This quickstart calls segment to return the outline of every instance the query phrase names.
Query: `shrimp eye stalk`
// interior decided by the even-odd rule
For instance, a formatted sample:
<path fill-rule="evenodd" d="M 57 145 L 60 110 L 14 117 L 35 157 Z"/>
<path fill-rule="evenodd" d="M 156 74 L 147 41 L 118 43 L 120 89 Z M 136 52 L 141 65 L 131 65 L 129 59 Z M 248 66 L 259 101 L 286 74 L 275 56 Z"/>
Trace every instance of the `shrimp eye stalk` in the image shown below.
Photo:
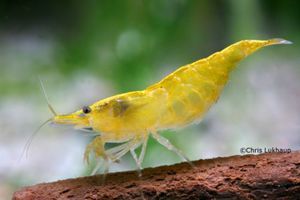
<path fill-rule="evenodd" d="M 87 114 L 91 112 L 92 111 L 90 107 L 88 106 L 83 106 L 82 111 L 84 114 Z"/>

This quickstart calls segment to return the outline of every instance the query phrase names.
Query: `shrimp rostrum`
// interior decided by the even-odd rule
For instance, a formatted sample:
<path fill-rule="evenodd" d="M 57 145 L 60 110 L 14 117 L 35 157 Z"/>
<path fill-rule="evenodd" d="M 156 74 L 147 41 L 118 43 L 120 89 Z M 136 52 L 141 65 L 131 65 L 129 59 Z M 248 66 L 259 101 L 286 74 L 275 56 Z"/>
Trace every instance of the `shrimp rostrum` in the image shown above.
<path fill-rule="evenodd" d="M 263 47 L 278 44 L 289 44 L 292 42 L 282 39 L 272 39 L 268 40 L 243 40 L 232 45 L 221 51 L 215 53 L 208 57 L 186 65 L 181 67 L 158 82 L 141 91 L 135 91 L 117 95 L 101 100 L 72 113 L 60 115 L 55 114 L 51 121 L 57 124 L 63 124 L 72 125 L 78 128 L 91 130 L 99 133 L 86 148 L 84 158 L 88 163 L 91 152 L 97 159 L 103 161 L 95 168 L 94 173 L 96 173 L 100 166 L 104 166 L 107 173 L 109 162 L 114 162 L 118 160 L 127 153 L 131 153 L 137 165 L 138 169 L 141 169 L 149 135 L 150 135 L 159 143 L 177 154 L 186 161 L 190 162 L 186 156 L 179 149 L 174 146 L 165 138 L 159 134 L 159 131 L 167 129 L 174 129 L 186 126 L 200 121 L 208 110 L 217 100 L 225 84 L 227 83 L 229 74 L 241 60 Z M 106 143 L 118 143 L 118 145 L 108 149 L 104 148 Z M 140 155 L 136 154 L 135 149 L 142 146 Z"/>

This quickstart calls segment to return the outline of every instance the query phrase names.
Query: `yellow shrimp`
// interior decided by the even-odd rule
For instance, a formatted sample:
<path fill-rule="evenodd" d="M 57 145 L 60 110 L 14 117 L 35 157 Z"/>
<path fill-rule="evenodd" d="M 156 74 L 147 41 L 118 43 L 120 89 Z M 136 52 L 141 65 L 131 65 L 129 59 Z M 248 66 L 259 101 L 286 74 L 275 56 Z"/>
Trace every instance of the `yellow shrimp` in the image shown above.
<path fill-rule="evenodd" d="M 71 114 L 57 115 L 54 111 L 51 106 L 49 106 L 55 116 L 52 119 L 52 123 L 74 125 L 76 128 L 87 129 L 100 133 L 86 148 L 84 156 L 88 163 L 90 153 L 94 153 L 95 157 L 103 160 L 105 168 L 107 173 L 109 160 L 113 162 L 119 159 L 128 152 L 131 152 L 139 170 L 141 166 L 145 153 L 148 138 L 149 134 L 161 144 L 170 150 L 175 152 L 184 160 L 189 161 L 185 155 L 157 132 L 166 129 L 173 129 L 191 124 L 200 121 L 209 108 L 215 103 L 228 79 L 229 74 L 240 61 L 257 50 L 265 46 L 280 44 L 292 44 L 288 41 L 283 39 L 271 39 L 269 40 L 244 40 L 236 43 L 208 57 L 184 66 L 180 68 L 163 79 L 159 82 L 150 86 L 144 90 L 131 92 L 117 95 L 101 100 L 89 106 L 85 106 L 81 109 Z M 117 146 L 109 149 L 105 149 L 105 143 L 122 143 Z M 139 156 L 135 153 L 135 149 L 142 145 L 142 149 Z M 96 173 L 101 164 L 99 164 L 92 173 Z"/>

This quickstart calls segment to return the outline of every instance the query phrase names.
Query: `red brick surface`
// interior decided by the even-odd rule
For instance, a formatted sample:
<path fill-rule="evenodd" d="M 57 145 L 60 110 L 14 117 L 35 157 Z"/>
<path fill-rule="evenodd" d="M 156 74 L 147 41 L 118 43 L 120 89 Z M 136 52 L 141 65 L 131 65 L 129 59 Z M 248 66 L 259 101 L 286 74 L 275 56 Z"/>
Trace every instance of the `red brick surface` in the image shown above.
<path fill-rule="evenodd" d="M 44 183 L 32 186 L 22 188 L 14 194 L 13 200 L 30 199 L 41 199 L 45 200 L 52 199 L 110 199 L 194 199 L 300 199 L 300 151 L 289 153 L 275 153 L 255 155 L 236 156 L 195 161 L 195 167 L 193 168 L 186 163 L 147 169 L 143 170 L 143 177 L 139 179 L 136 172 L 125 172 L 108 174 L 104 185 L 101 184 L 101 175 L 64 180 L 50 183 Z"/>

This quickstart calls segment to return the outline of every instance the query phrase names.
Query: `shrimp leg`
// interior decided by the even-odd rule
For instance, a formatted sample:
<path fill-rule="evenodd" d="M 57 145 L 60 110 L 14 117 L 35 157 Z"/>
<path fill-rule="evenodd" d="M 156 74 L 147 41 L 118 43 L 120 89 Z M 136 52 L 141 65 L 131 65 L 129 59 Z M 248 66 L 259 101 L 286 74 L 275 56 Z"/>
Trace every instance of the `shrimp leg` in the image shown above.
<path fill-rule="evenodd" d="M 140 140 L 135 139 L 131 139 L 133 140 L 128 141 L 125 143 L 107 150 L 106 152 L 108 156 L 113 162 L 117 160 L 127 153 L 129 151 L 130 151 L 137 165 L 138 169 L 138 172 L 140 176 L 140 174 L 141 166 L 138 158 L 137 157 L 137 153 L 136 155 L 135 150 L 139 145 L 140 147 L 141 142 L 138 141 Z"/>
<path fill-rule="evenodd" d="M 113 148 L 106 151 L 108 154 L 110 158 L 113 162 L 119 159 L 123 156 L 129 151 L 130 151 L 130 149 L 137 145 L 139 145 L 138 141 L 135 139 L 133 139 L 131 140 L 126 143 L 119 146 Z"/>
<path fill-rule="evenodd" d="M 186 161 L 192 166 L 194 166 L 192 162 L 187 158 L 181 150 L 177 148 L 169 142 L 169 140 L 161 136 L 155 132 L 152 132 L 152 134 L 153 138 L 157 140 L 160 144 L 164 146 L 168 149 L 174 152 L 180 157 Z"/>
<path fill-rule="evenodd" d="M 91 176 L 95 175 L 99 170 L 101 167 L 102 165 L 103 167 L 103 172 L 101 180 L 101 182 L 102 186 L 105 182 L 106 176 L 108 174 L 109 170 L 109 160 L 106 158 L 102 158 L 104 159 L 98 159 L 97 164 L 94 168 L 91 174 Z M 102 161 L 104 162 L 101 162 Z"/>
<path fill-rule="evenodd" d="M 89 154 L 93 151 L 95 156 L 98 160 L 98 162 L 91 174 L 92 175 L 96 174 L 96 173 L 100 168 L 102 165 L 103 163 L 104 168 L 103 173 L 103 177 L 102 182 L 104 182 L 106 174 L 108 173 L 109 168 L 108 157 L 106 153 L 105 154 L 104 144 L 105 144 L 101 137 L 99 136 L 98 136 L 89 144 L 88 145 L 85 151 L 84 156 L 84 158 L 88 164 L 89 162 Z M 101 162 L 101 157 L 103 160 L 103 162 Z"/>
<path fill-rule="evenodd" d="M 148 135 L 146 135 L 144 139 L 141 152 L 139 156 L 139 162 L 141 166 L 142 163 L 144 158 L 147 145 L 148 141 Z"/>
<path fill-rule="evenodd" d="M 131 154 L 135 161 L 137 166 L 138 175 L 140 178 L 142 174 L 141 173 L 141 168 L 142 170 L 141 164 L 140 164 L 136 153 L 134 148 L 131 148 L 130 150 Z"/>
<path fill-rule="evenodd" d="M 92 142 L 87 145 L 84 155 L 84 159 L 89 165 L 89 156 L 92 151 L 94 152 L 95 156 L 95 157 L 100 158 L 107 159 L 107 156 L 105 152 L 104 146 L 104 142 L 100 136 L 97 136 Z"/>
<path fill-rule="evenodd" d="M 142 144 L 143 142 L 142 147 L 142 148 L 141 152 L 139 156 L 139 159 L 136 153 L 135 152 L 135 148 L 133 148 L 130 150 L 131 154 L 134 159 L 136 163 L 139 177 L 143 176 L 142 175 L 141 172 L 142 168 L 142 164 L 145 153 L 146 148 L 148 140 L 148 135 L 143 139 Z M 141 144 L 139 144 L 139 145 L 135 147 L 137 148 L 139 148 L 137 147 Z"/>
<path fill-rule="evenodd" d="M 115 147 L 111 148 L 107 150 L 106 151 L 107 155 L 111 158 L 109 159 L 116 161 L 116 159 L 114 158 L 117 153 L 118 153 L 128 146 L 128 140 L 127 142 L 119 145 Z"/>

